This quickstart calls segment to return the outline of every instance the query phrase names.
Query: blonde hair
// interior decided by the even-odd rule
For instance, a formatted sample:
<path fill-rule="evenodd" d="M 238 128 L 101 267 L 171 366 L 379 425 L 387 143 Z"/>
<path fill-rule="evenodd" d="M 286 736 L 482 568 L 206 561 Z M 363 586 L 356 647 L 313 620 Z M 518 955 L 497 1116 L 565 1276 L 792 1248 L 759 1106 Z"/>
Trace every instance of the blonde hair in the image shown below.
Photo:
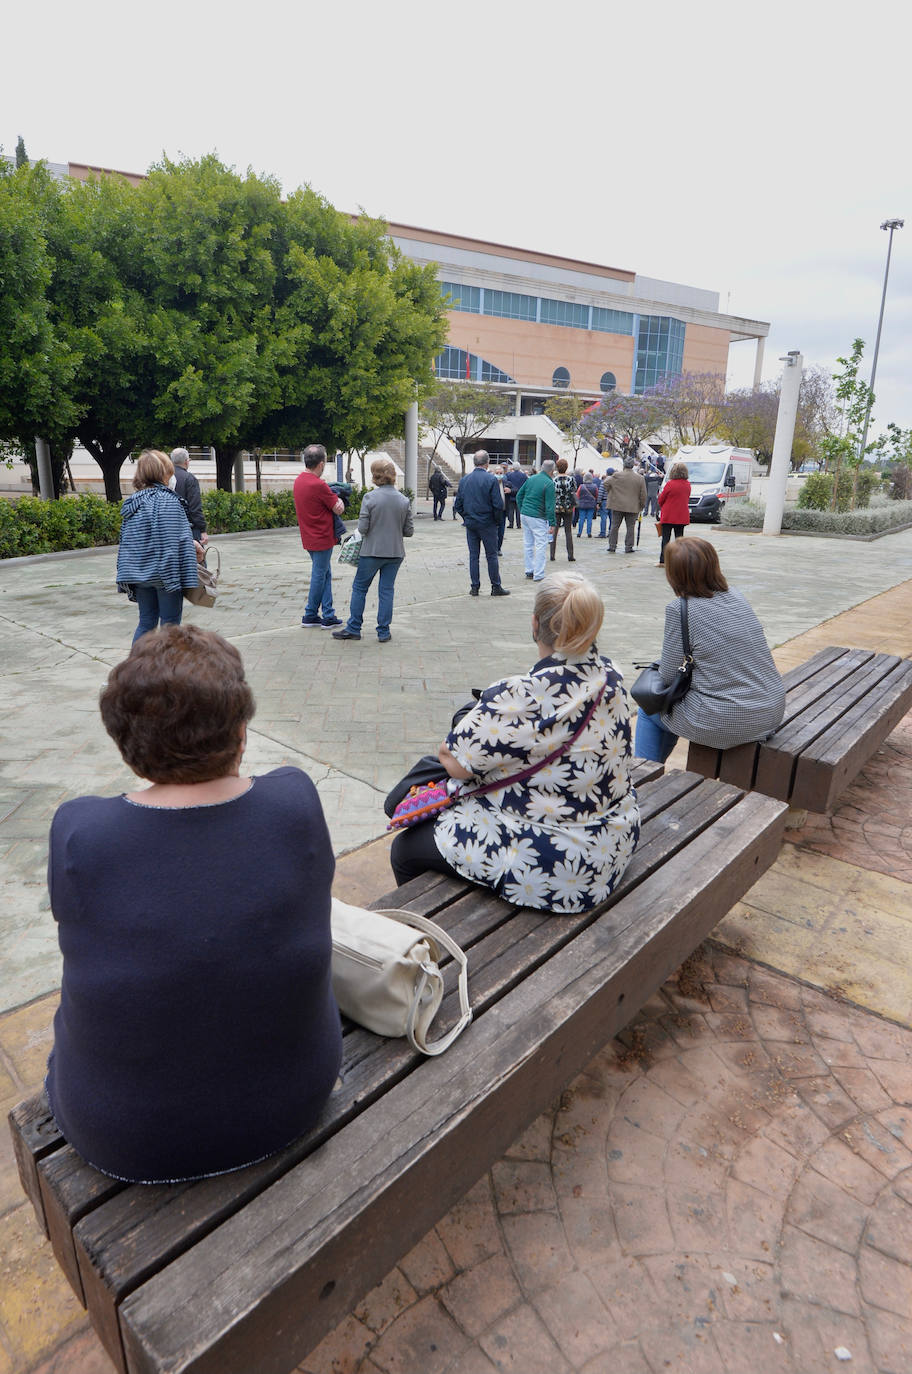
<path fill-rule="evenodd" d="M 165 453 L 155 450 L 144 450 L 138 458 L 134 472 L 133 483 L 134 490 L 140 490 L 158 483 L 166 485 L 174 474 L 174 467 L 170 458 Z"/>
<path fill-rule="evenodd" d="M 686 464 L 682 462 L 676 462 L 672 467 L 669 474 L 669 480 L 676 480 L 680 479 L 689 480 L 689 473 Z"/>
<path fill-rule="evenodd" d="M 538 622 L 537 639 L 553 651 L 569 656 L 578 656 L 586 652 L 594 642 L 603 622 L 604 605 L 595 587 L 581 575 L 570 573 L 548 575 L 539 588 L 534 605 L 534 613 Z"/>
<path fill-rule="evenodd" d="M 376 458 L 371 463 L 371 476 L 375 486 L 390 485 L 395 485 L 396 479 L 396 467 L 389 458 Z"/>

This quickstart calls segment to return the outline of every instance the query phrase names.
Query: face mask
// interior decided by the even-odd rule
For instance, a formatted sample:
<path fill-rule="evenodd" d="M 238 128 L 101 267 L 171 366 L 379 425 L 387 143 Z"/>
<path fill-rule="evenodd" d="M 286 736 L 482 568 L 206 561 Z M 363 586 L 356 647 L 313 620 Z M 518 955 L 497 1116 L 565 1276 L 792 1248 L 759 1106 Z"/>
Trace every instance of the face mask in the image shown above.
<path fill-rule="evenodd" d="M 172 475 L 169 479 L 167 484 L 170 490 L 174 491 L 176 488 L 176 476 Z"/>

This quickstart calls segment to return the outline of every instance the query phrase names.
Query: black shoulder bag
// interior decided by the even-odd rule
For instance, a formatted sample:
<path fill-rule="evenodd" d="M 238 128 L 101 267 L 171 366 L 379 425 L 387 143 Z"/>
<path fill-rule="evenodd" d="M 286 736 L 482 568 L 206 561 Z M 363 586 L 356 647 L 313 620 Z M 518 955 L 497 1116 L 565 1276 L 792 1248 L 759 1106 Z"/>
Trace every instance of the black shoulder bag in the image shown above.
<path fill-rule="evenodd" d="M 650 715 L 667 713 L 673 705 L 685 696 L 691 684 L 693 668 L 693 659 L 689 633 L 687 598 L 679 598 L 683 652 L 683 658 L 670 683 L 664 683 L 660 675 L 658 661 L 644 667 L 630 688 L 630 694 L 640 709 Z"/>

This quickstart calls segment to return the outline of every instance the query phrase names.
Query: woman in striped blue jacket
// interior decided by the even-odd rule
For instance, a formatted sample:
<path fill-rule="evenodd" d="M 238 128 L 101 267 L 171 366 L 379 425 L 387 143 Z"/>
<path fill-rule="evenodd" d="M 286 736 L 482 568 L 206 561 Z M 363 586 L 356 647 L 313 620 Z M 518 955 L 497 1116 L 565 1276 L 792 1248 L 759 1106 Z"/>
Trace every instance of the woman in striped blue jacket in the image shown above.
<path fill-rule="evenodd" d="M 183 588 L 198 585 L 197 562 L 203 555 L 202 547 L 195 543 L 184 506 L 172 488 L 174 470 L 170 458 L 158 451 L 145 450 L 137 460 L 133 482 L 134 493 L 123 501 L 121 530 L 116 573 L 118 588 L 139 605 L 139 620 L 133 642 L 160 624 L 180 624 L 183 605 Z"/>

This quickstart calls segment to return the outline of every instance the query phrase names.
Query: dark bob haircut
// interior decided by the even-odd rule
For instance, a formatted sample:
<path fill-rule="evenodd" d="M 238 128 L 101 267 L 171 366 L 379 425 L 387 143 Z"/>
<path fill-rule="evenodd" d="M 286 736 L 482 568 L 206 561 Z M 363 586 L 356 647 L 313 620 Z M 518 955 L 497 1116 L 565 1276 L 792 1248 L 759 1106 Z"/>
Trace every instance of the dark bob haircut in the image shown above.
<path fill-rule="evenodd" d="M 728 591 L 728 584 L 722 573 L 715 547 L 707 541 L 696 537 L 690 537 L 675 540 L 666 547 L 665 554 L 666 578 L 678 597 L 709 598 L 716 592 Z"/>
<path fill-rule="evenodd" d="M 100 697 L 101 719 L 128 766 L 140 777 L 156 783 L 202 783 L 228 775 L 238 760 L 242 726 L 253 717 L 255 705 L 238 650 L 220 636 L 192 625 L 167 625 L 138 639 L 129 657 L 114 667 Z"/>

